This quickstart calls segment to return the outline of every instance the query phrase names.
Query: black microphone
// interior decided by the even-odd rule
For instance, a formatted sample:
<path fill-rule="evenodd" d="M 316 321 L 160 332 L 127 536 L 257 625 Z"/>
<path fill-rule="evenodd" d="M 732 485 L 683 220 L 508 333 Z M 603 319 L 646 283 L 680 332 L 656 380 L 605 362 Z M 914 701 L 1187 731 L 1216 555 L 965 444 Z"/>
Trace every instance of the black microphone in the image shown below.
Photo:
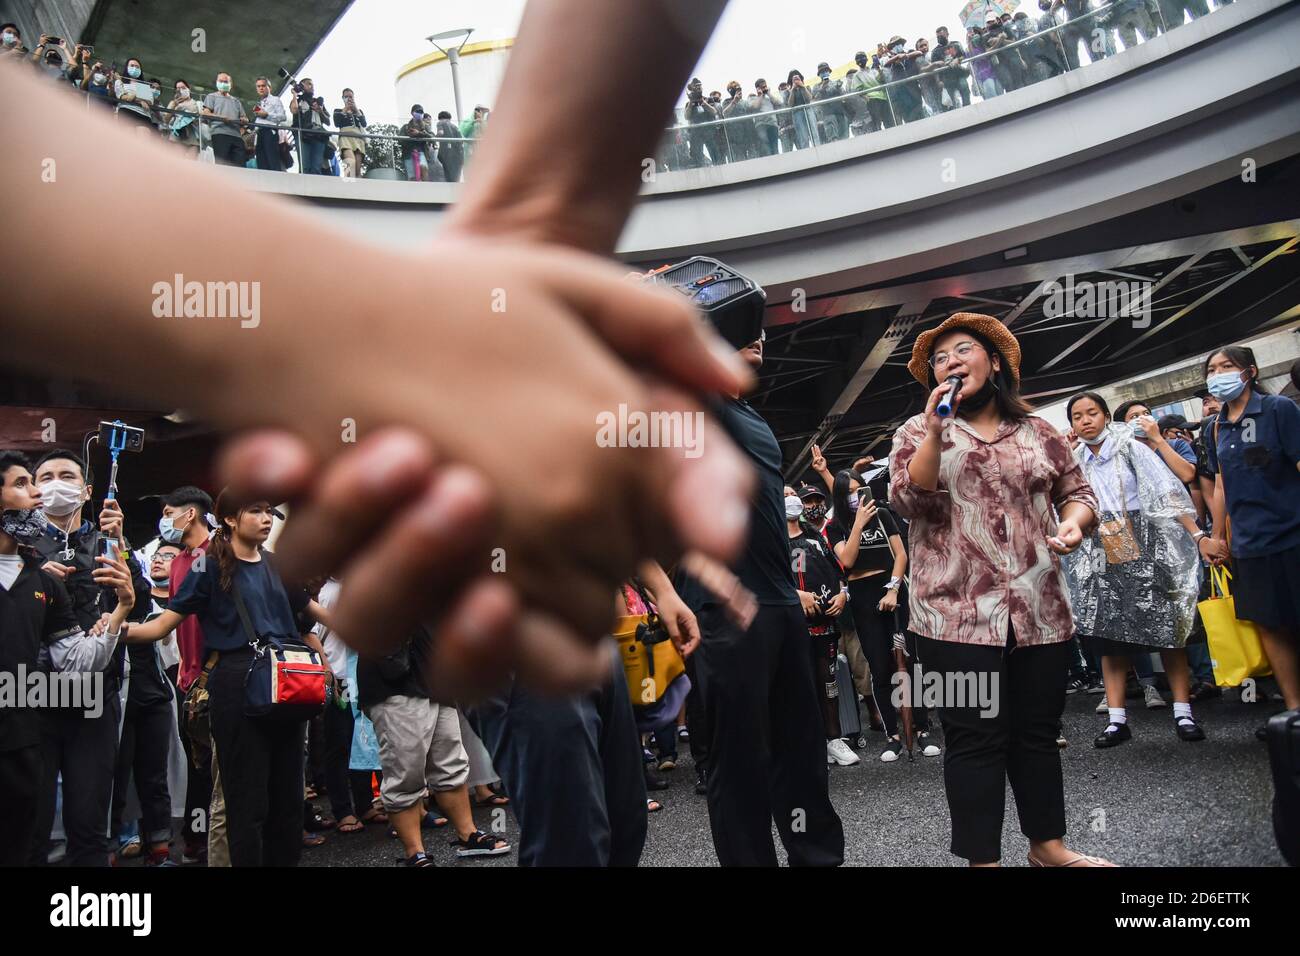
<path fill-rule="evenodd" d="M 963 378 L 952 374 L 945 379 L 945 383 L 950 386 L 948 391 L 941 399 L 936 408 L 936 413 L 941 417 L 949 417 L 953 412 L 953 407 L 962 386 Z"/>

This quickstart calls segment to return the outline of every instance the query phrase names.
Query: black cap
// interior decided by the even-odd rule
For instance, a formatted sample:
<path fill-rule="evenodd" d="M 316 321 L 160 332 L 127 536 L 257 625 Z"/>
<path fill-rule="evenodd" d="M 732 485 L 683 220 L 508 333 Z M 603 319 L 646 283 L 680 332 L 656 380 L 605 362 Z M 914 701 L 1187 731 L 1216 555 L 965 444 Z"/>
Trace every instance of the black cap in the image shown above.
<path fill-rule="evenodd" d="M 419 112 L 423 113 L 423 107 L 419 104 L 414 104 L 411 108 L 412 113 L 419 111 Z"/>
<path fill-rule="evenodd" d="M 1177 414 L 1169 414 L 1160 417 L 1157 422 L 1158 427 L 1161 432 L 1171 429 L 1176 429 L 1192 431 L 1199 429 L 1201 423 L 1189 423 L 1184 416 Z"/>
<path fill-rule="evenodd" d="M 820 62 L 817 68 L 817 72 L 820 74 L 823 70 L 827 71 L 831 70 L 829 63 L 825 62 Z"/>
<path fill-rule="evenodd" d="M 861 59 L 869 59 L 868 54 L 864 51 L 858 51 L 854 57 L 855 61 Z"/>
<path fill-rule="evenodd" d="M 805 499 L 816 496 L 825 499 L 827 496 L 825 491 L 817 487 L 807 483 L 803 483 L 798 486 L 797 493 L 801 499 Z"/>

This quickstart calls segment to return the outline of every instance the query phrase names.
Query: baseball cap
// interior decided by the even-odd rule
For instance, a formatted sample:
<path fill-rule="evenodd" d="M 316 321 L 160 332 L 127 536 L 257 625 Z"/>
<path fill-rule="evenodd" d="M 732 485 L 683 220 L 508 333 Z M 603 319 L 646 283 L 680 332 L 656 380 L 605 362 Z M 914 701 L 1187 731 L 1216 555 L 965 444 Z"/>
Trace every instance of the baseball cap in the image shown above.
<path fill-rule="evenodd" d="M 824 490 L 807 483 L 803 483 L 798 486 L 797 493 L 801 499 L 805 499 L 816 496 L 826 498 L 827 496 Z"/>
<path fill-rule="evenodd" d="M 1200 428 L 1200 423 L 1189 423 L 1185 417 L 1179 414 L 1169 414 L 1160 417 L 1157 422 L 1158 427 L 1162 432 L 1171 429 L 1176 429 L 1192 431 L 1196 430 Z"/>

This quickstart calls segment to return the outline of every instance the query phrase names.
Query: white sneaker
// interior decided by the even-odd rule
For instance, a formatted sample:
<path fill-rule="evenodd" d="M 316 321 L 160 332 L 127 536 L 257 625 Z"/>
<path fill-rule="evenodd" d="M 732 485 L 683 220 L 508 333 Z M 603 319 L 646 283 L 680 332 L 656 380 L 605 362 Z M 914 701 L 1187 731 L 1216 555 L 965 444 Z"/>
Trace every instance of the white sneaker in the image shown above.
<path fill-rule="evenodd" d="M 1104 714 L 1108 713 L 1108 703 L 1106 698 L 1104 695 L 1095 709 L 1095 713 L 1100 714 Z"/>
<path fill-rule="evenodd" d="M 929 733 L 925 732 L 920 732 L 917 738 L 917 744 L 924 756 L 934 757 L 941 754 L 941 749 L 938 744 L 934 742 Z"/>
<path fill-rule="evenodd" d="M 827 755 L 828 763 L 833 763 L 842 766 L 851 766 L 860 762 L 860 758 L 847 744 L 843 739 L 835 739 L 827 742 Z"/>
<path fill-rule="evenodd" d="M 1145 704 L 1148 709 L 1155 709 L 1164 708 L 1168 706 L 1166 702 L 1154 686 L 1145 686 L 1144 690 Z"/>

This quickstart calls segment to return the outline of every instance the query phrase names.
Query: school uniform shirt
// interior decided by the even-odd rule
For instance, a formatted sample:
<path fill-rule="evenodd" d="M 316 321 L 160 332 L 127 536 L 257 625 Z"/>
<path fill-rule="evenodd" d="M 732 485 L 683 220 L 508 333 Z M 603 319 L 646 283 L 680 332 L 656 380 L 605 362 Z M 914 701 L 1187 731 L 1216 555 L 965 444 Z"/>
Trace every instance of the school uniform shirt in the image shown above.
<path fill-rule="evenodd" d="M 883 502 L 877 502 L 877 515 L 860 530 L 858 555 L 849 573 L 858 573 L 866 571 L 892 571 L 894 559 L 889 540 L 890 536 L 901 536 L 901 532 L 893 513 Z M 827 537 L 834 546 L 846 541 L 846 530 L 837 522 L 832 522 L 827 529 Z"/>
<path fill-rule="evenodd" d="M 0 751 L 8 751 L 38 744 L 40 740 L 39 714 L 47 711 L 35 707 L 16 706 L 17 701 L 6 699 L 10 694 L 27 694 L 27 682 L 19 683 L 20 671 L 29 675 L 38 671 L 65 671 L 92 672 L 101 670 L 107 665 L 117 645 L 117 638 L 106 633 L 97 637 L 88 636 L 79 625 L 71 596 L 62 582 L 41 568 L 45 559 L 28 555 L 0 555 Z"/>
<path fill-rule="evenodd" d="M 924 489 L 913 482 L 907 468 L 927 434 L 923 413 L 905 422 L 894 435 L 890 463 L 890 504 L 910 522 L 910 630 L 935 640 L 1005 647 L 1009 627 L 1014 627 L 1017 645 L 1028 646 L 1068 641 L 1073 633 L 1073 620 L 1059 559 L 1046 542 L 1055 527 L 1054 511 L 1076 501 L 1097 512 L 1097 499 L 1065 441 L 1048 422 L 1035 416 L 1001 422 L 991 441 L 981 437 L 960 417 L 943 431 L 937 490 Z"/>
<path fill-rule="evenodd" d="M 1227 406 L 1210 422 L 1205 444 L 1209 471 L 1221 474 L 1227 512 L 1231 527 L 1231 553 L 1238 558 L 1264 557 L 1300 546 L 1300 448 L 1300 409 L 1290 398 L 1253 392 L 1239 421 L 1229 422 Z"/>
<path fill-rule="evenodd" d="M 220 570 L 217 562 L 209 556 L 201 570 L 192 568 L 169 603 L 170 611 L 197 616 L 204 636 L 203 657 L 213 650 L 228 652 L 248 647 L 251 639 L 242 625 L 234 598 L 234 587 L 238 585 L 256 638 L 273 636 L 296 641 L 300 639 L 295 616 L 308 605 L 310 599 L 304 590 L 297 588 L 287 591 L 265 554 L 259 562 L 237 560 L 230 592 L 220 587 Z"/>

